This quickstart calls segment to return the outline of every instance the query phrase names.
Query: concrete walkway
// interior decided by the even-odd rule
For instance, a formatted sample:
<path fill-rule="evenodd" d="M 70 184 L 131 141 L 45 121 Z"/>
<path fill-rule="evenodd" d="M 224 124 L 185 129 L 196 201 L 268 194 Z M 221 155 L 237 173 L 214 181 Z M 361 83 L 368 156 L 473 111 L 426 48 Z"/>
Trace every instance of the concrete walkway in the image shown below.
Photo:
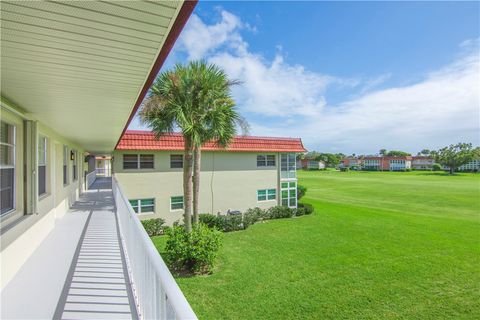
<path fill-rule="evenodd" d="M 54 229 L 5 288 L 2 292 L 1 302 L 2 306 L 1 319 L 138 319 L 120 239 L 111 188 L 111 178 L 98 178 L 91 187 L 59 222 Z"/>

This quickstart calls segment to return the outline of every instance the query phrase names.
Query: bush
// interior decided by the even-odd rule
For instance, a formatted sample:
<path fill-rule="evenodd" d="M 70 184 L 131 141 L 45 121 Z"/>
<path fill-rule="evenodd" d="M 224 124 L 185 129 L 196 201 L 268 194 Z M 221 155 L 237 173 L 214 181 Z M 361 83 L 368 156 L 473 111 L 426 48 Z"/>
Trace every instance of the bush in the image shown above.
<path fill-rule="evenodd" d="M 290 208 L 283 206 L 274 206 L 276 207 L 272 207 L 267 210 L 267 215 L 269 219 L 292 218 L 291 217 L 295 214 L 293 210 Z"/>
<path fill-rule="evenodd" d="M 340 171 L 345 172 L 346 172 L 350 170 L 349 167 L 340 167 Z"/>
<path fill-rule="evenodd" d="M 165 233 L 167 237 L 164 256 L 167 262 L 172 269 L 178 271 L 185 271 L 197 273 L 212 273 L 215 261 L 222 243 L 221 232 L 215 229 L 210 228 L 202 223 L 193 226 L 191 233 L 187 233 L 183 227 L 174 227 L 167 229 Z"/>
<path fill-rule="evenodd" d="M 440 164 L 436 163 L 435 162 L 432 166 L 432 170 L 435 171 L 442 171 L 442 166 Z"/>
<path fill-rule="evenodd" d="M 307 190 L 307 188 L 301 185 L 297 185 L 297 200 L 298 200 L 304 196 Z"/>
<path fill-rule="evenodd" d="M 244 213 L 243 218 L 243 228 L 246 229 L 251 225 L 252 225 L 265 215 L 265 210 L 259 209 L 261 208 L 255 207 L 257 208 L 249 209 Z"/>
<path fill-rule="evenodd" d="M 306 210 L 304 209 L 306 208 L 301 207 L 297 207 L 299 208 L 293 209 L 295 217 L 296 216 L 301 216 L 305 215 Z"/>
<path fill-rule="evenodd" d="M 217 228 L 222 231 L 227 232 L 241 230 L 243 229 L 242 219 L 242 215 L 221 215 L 217 217 Z"/>
<path fill-rule="evenodd" d="M 311 204 L 305 203 L 298 203 L 298 206 L 299 208 L 303 208 L 305 211 L 305 215 L 308 215 L 313 213 L 314 212 L 314 208 Z"/>
<path fill-rule="evenodd" d="M 160 218 L 157 218 L 155 219 L 142 220 L 141 222 L 149 237 L 155 236 L 163 234 L 164 227 L 163 225 L 166 221 Z"/>
<path fill-rule="evenodd" d="M 199 214 L 199 222 L 204 224 L 209 227 L 212 228 L 216 227 L 217 229 L 221 229 L 219 228 L 219 224 L 218 217 L 212 214 L 204 213 L 203 214 Z"/>

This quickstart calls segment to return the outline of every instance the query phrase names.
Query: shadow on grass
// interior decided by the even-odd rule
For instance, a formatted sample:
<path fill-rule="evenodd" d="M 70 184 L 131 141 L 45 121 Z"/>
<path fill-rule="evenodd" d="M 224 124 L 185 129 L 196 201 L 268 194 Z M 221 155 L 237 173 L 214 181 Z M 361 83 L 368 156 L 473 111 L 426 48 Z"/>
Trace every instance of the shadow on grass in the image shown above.
<path fill-rule="evenodd" d="M 431 176 L 438 176 L 442 177 L 449 176 L 456 177 L 463 176 L 476 175 L 476 173 L 462 172 L 457 172 L 452 174 L 448 172 L 420 172 L 416 171 L 416 175 Z"/>

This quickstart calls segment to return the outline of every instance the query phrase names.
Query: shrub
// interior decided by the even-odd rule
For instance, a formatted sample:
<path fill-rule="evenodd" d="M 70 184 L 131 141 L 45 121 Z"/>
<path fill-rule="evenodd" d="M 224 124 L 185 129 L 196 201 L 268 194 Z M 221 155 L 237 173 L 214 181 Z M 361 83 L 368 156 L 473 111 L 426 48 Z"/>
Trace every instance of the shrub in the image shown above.
<path fill-rule="evenodd" d="M 211 228 L 217 227 L 219 230 L 219 224 L 218 217 L 212 214 L 204 213 L 203 214 L 199 214 L 199 222 L 204 224 Z"/>
<path fill-rule="evenodd" d="M 221 232 L 215 229 L 209 228 L 202 223 L 193 226 L 191 233 L 187 233 L 183 227 L 173 227 L 166 230 L 166 234 L 167 238 L 164 255 L 171 268 L 177 271 L 185 271 L 197 273 L 211 273 L 213 269 L 215 261 L 222 243 Z"/>
<path fill-rule="evenodd" d="M 265 210 L 263 210 L 257 207 L 249 209 L 244 213 L 243 218 L 243 228 L 246 229 L 251 225 L 252 225 L 265 215 Z"/>
<path fill-rule="evenodd" d="M 305 203 L 298 203 L 298 207 L 301 208 L 303 208 L 305 211 L 305 215 L 308 215 L 314 212 L 314 208 L 311 204 Z"/>
<path fill-rule="evenodd" d="M 350 170 L 349 167 L 340 167 L 340 171 L 345 172 L 346 172 Z"/>
<path fill-rule="evenodd" d="M 142 220 L 141 222 L 143 226 L 149 237 L 156 236 L 162 234 L 163 232 L 165 220 L 164 220 L 160 218 L 156 218 L 154 219 Z"/>
<path fill-rule="evenodd" d="M 442 166 L 440 164 L 436 163 L 435 162 L 432 166 L 432 170 L 435 171 L 440 171 L 442 170 Z"/>
<path fill-rule="evenodd" d="M 306 187 L 301 185 L 297 185 L 297 200 L 298 200 L 304 196 L 307 190 L 307 188 Z"/>
<path fill-rule="evenodd" d="M 283 206 L 274 206 L 276 207 L 272 207 L 267 210 L 267 214 L 269 219 L 273 219 L 288 218 L 294 216 L 294 211 L 290 208 Z"/>
<path fill-rule="evenodd" d="M 296 216 L 301 216 L 305 215 L 305 208 L 301 207 L 297 207 L 299 208 L 293 209 L 295 217 Z"/>
<path fill-rule="evenodd" d="M 243 229 L 242 219 L 242 215 L 221 215 L 217 217 L 217 228 L 222 231 L 227 232 L 241 230 Z"/>

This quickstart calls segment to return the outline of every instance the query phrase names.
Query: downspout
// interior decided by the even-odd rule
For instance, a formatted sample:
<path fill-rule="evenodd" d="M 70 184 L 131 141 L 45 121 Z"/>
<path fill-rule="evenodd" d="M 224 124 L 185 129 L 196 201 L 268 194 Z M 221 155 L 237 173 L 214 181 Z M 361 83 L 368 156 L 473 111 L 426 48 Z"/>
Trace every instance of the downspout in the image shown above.
<path fill-rule="evenodd" d="M 212 155 L 212 170 L 210 183 L 211 199 L 211 214 L 214 214 L 215 216 L 214 209 L 214 193 L 213 184 L 215 169 L 215 153 L 213 150 Z"/>

